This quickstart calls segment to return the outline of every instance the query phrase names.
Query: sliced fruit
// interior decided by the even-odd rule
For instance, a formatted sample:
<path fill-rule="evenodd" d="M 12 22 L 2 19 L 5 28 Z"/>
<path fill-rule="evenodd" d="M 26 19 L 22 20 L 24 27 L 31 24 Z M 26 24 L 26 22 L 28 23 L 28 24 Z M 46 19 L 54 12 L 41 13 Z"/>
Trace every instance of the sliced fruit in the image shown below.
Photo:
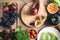
<path fill-rule="evenodd" d="M 36 20 L 35 23 L 35 27 L 40 27 L 41 22 L 39 21 L 41 20 Z"/>
<path fill-rule="evenodd" d="M 38 20 L 42 20 L 46 18 L 45 16 L 41 15 L 42 16 L 37 16 L 36 19 Z"/>

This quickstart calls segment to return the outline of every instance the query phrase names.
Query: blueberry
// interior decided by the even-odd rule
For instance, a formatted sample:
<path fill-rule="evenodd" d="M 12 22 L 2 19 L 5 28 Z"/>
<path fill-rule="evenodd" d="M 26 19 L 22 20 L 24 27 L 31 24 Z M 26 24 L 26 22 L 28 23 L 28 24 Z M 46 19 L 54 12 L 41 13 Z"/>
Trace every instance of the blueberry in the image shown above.
<path fill-rule="evenodd" d="M 14 24 L 15 23 L 15 19 L 12 17 L 10 20 L 11 24 Z"/>
<path fill-rule="evenodd" d="M 16 15 L 12 16 L 16 19 L 18 18 L 18 15 Z"/>
<path fill-rule="evenodd" d="M 11 24 L 12 23 L 8 22 L 6 23 L 6 27 L 11 28 Z"/>
<path fill-rule="evenodd" d="M 5 23 L 8 21 L 7 17 L 1 17 L 2 22 L 6 22 Z"/>
<path fill-rule="evenodd" d="M 16 20 L 17 19 L 19 15 L 17 14 L 19 13 L 14 13 L 13 16 Z"/>
<path fill-rule="evenodd" d="M 1 26 L 6 27 L 5 23 L 0 23 Z"/>
<path fill-rule="evenodd" d="M 2 14 L 4 15 L 1 17 L 1 21 L 0 26 L 1 24 L 4 28 L 5 27 L 11 28 L 11 25 L 13 25 L 18 17 L 19 16 L 17 12 L 12 11 L 8 11 Z"/>
<path fill-rule="evenodd" d="M 10 18 L 8 14 L 9 13 L 3 13 L 3 17 L 5 17 L 9 19 Z"/>
<path fill-rule="evenodd" d="M 4 18 L 5 16 L 9 16 L 8 15 L 7 13 L 3 13 Z"/>

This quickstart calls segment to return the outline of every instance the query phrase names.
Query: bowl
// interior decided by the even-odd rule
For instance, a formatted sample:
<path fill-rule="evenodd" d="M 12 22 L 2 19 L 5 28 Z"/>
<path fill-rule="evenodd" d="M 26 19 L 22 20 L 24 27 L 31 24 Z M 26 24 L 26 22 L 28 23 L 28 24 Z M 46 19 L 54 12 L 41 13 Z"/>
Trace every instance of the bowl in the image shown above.
<path fill-rule="evenodd" d="M 55 35 L 58 39 L 59 40 L 60 40 L 60 33 L 59 32 L 56 28 L 52 27 L 46 27 L 42 29 L 39 33 L 37 37 L 37 40 L 41 40 L 41 37 L 42 33 L 46 32 L 50 32 L 54 34 L 55 34 Z"/>
<path fill-rule="evenodd" d="M 52 3 L 50 3 L 49 5 L 48 3 L 47 10 L 50 14 L 55 14 L 58 10 L 58 6 L 56 4 Z"/>

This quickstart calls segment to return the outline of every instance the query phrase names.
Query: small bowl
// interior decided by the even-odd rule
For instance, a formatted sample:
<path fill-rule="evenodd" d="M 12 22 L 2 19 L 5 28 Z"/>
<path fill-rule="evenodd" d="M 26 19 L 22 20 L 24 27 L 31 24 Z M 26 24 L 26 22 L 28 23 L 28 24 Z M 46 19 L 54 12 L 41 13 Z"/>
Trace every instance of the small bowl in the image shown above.
<path fill-rule="evenodd" d="M 36 39 L 37 37 L 37 31 L 35 29 L 31 28 L 27 30 L 28 36 L 29 34 L 30 39 Z M 34 38 L 31 38 L 32 35 Z M 34 31 L 35 31 L 35 32 L 34 33 Z M 32 34 L 32 32 L 33 32 L 33 33 Z M 36 34 L 36 35 L 35 36 L 35 34 Z"/>
<path fill-rule="evenodd" d="M 47 7 L 47 11 L 51 14 L 55 14 L 58 10 L 58 6 L 56 4 L 52 3 L 50 3 Z"/>

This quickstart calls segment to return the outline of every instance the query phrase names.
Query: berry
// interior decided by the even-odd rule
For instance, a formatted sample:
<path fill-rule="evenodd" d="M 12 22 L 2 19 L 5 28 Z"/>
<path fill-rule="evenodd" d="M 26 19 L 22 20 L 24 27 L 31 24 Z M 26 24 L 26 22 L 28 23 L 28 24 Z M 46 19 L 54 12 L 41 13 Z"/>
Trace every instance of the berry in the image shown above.
<path fill-rule="evenodd" d="M 11 28 L 11 25 L 13 25 L 18 17 L 18 13 L 17 13 L 13 11 L 8 11 L 2 14 L 4 15 L 1 17 L 1 20 L 0 25 L 4 27 Z"/>
<path fill-rule="evenodd" d="M 11 23 L 11 25 L 15 23 L 15 19 L 13 17 L 9 20 Z"/>
<path fill-rule="evenodd" d="M 9 7 L 8 6 L 4 6 L 6 7 L 3 7 L 2 11 L 4 12 L 9 11 Z"/>
<path fill-rule="evenodd" d="M 6 17 L 1 17 L 2 22 L 6 23 L 8 20 Z"/>

